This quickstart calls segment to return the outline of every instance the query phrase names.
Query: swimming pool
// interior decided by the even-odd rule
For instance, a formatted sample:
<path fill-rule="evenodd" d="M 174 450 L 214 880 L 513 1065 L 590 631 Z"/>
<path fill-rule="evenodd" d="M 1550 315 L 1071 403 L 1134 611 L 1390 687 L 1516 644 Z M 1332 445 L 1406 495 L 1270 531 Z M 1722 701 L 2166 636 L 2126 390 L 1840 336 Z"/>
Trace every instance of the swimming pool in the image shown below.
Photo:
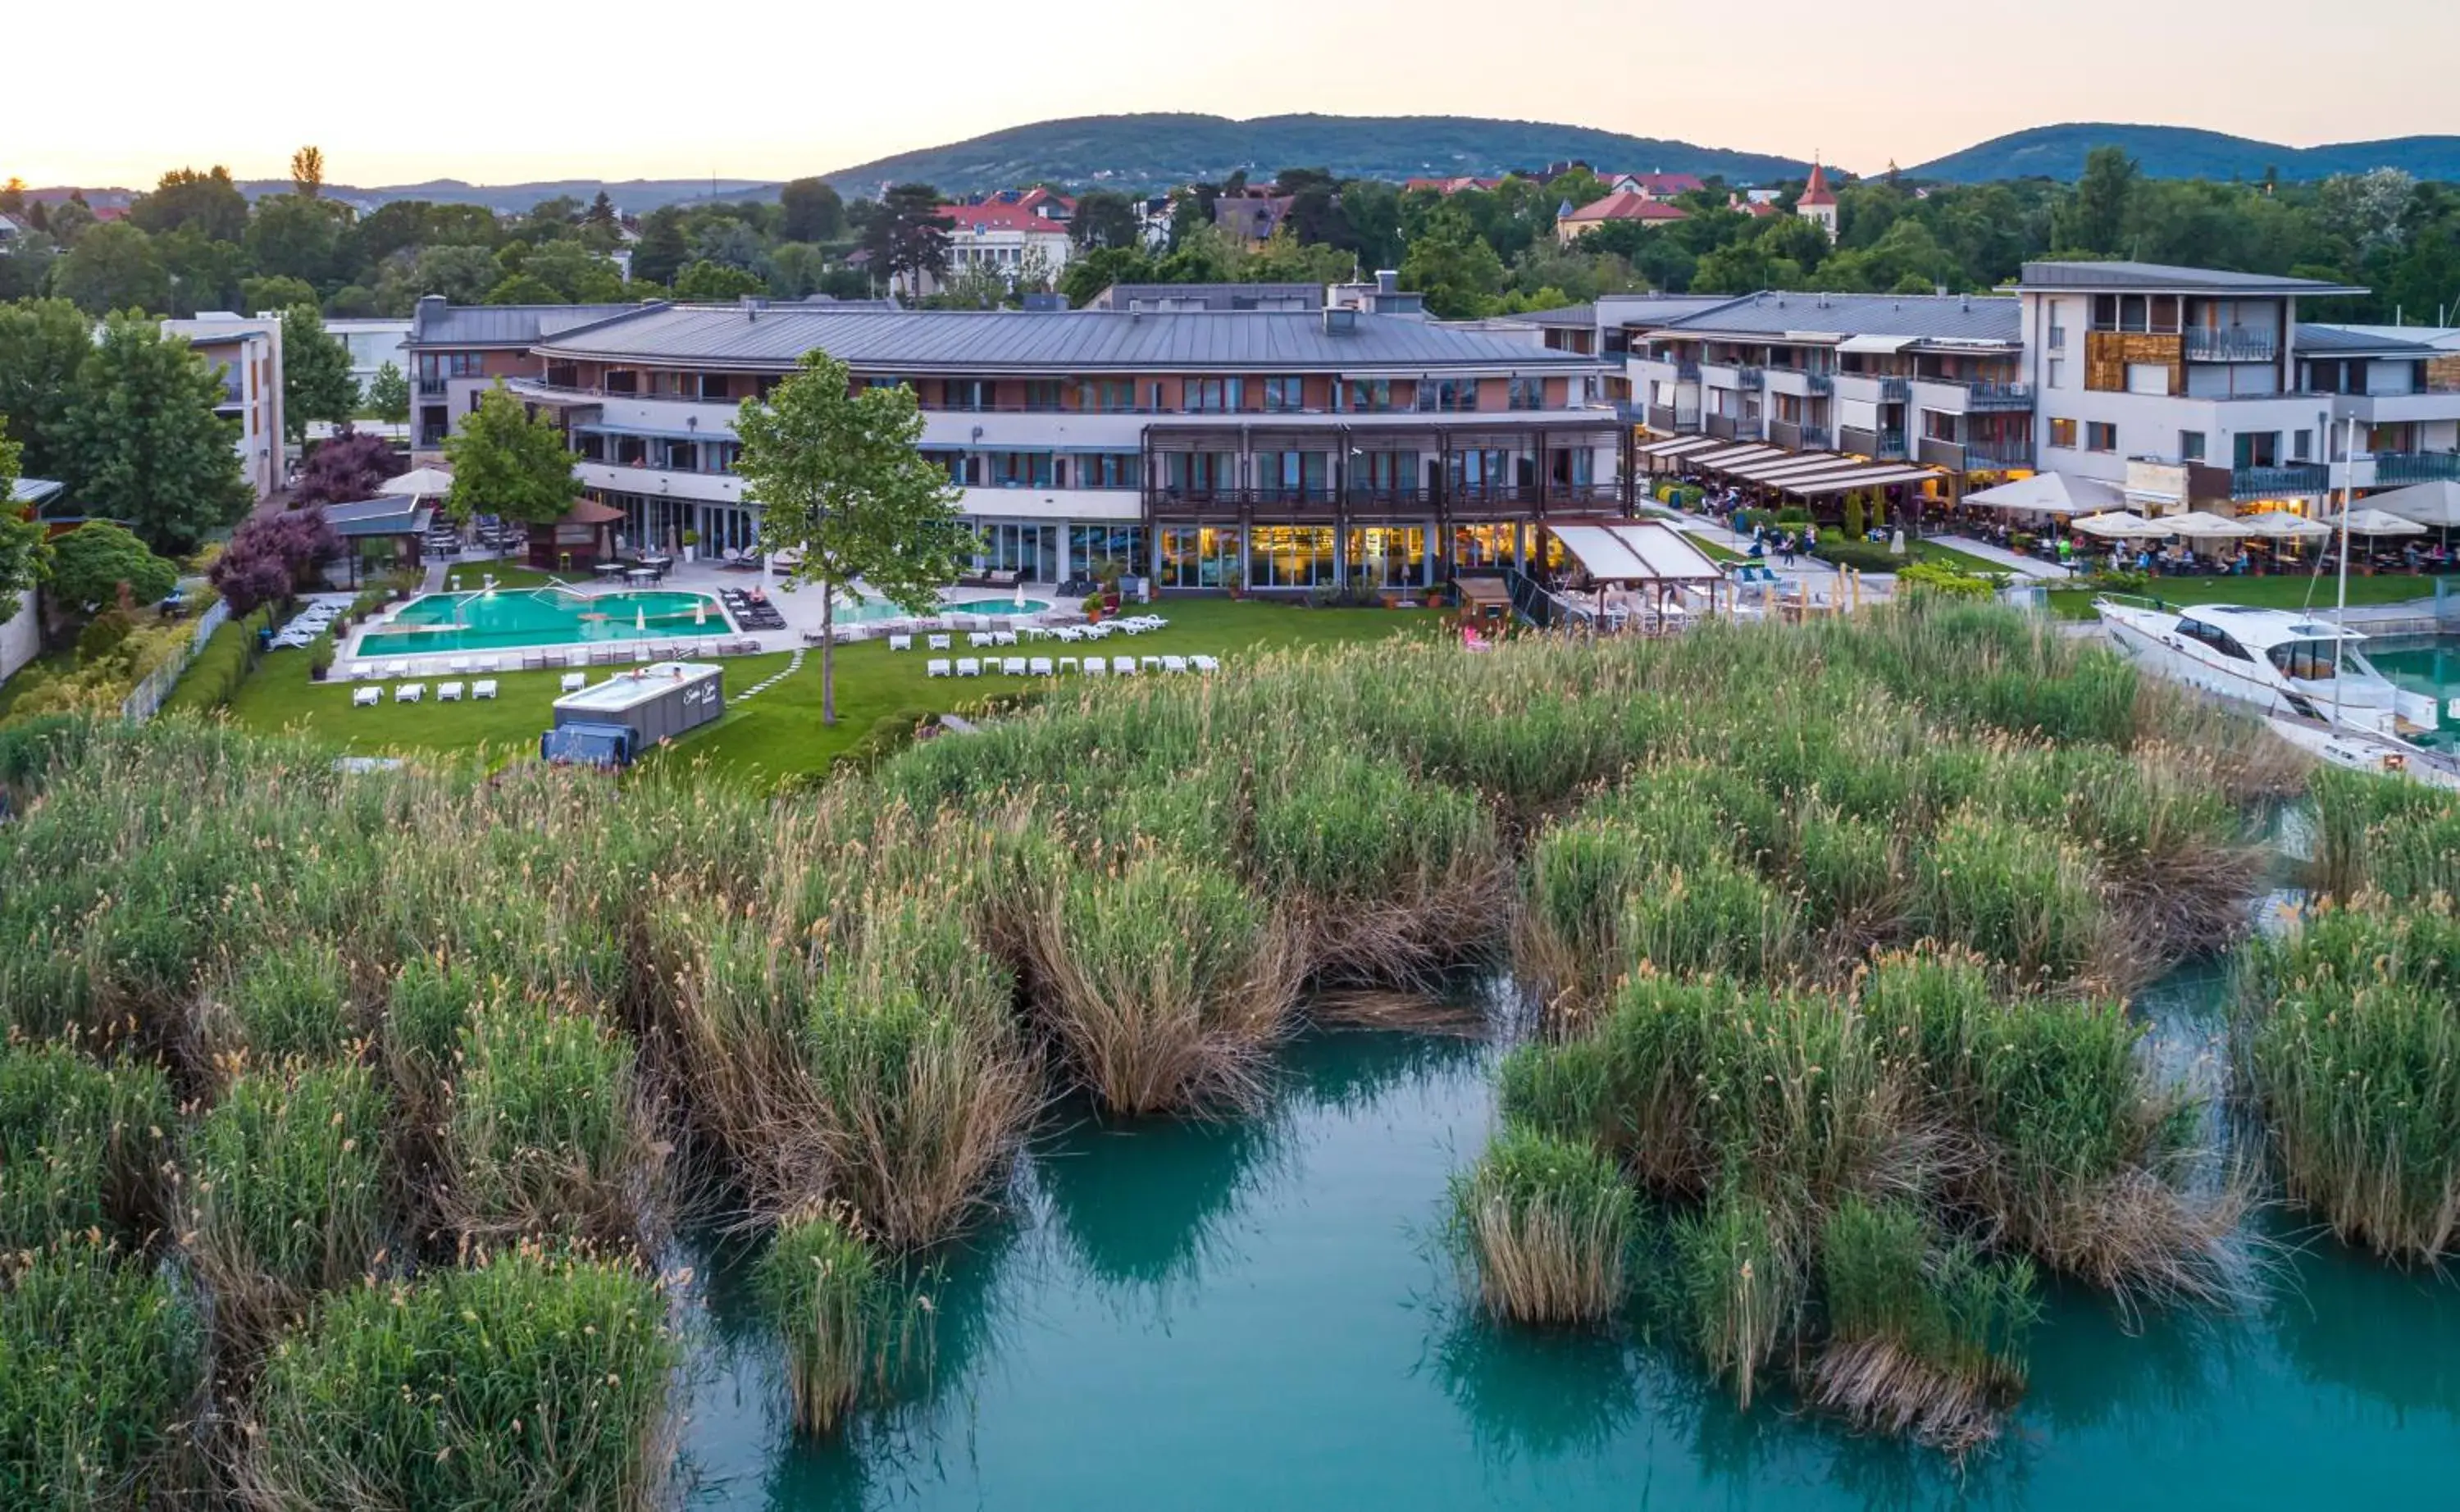
<path fill-rule="evenodd" d="M 369 630 L 358 650 L 362 657 L 650 639 L 668 640 L 732 633 L 719 604 L 705 594 L 681 591 L 625 591 L 591 596 L 558 588 L 498 589 L 486 592 L 425 594 L 407 603 L 386 626 Z"/>
<path fill-rule="evenodd" d="M 1053 607 L 1050 601 L 1029 598 L 1020 601 L 1012 596 L 943 601 L 939 612 L 1010 616 L 1038 614 Z M 886 600 L 875 597 L 858 605 L 839 600 L 833 618 L 839 624 L 856 625 L 913 617 L 910 612 Z"/>

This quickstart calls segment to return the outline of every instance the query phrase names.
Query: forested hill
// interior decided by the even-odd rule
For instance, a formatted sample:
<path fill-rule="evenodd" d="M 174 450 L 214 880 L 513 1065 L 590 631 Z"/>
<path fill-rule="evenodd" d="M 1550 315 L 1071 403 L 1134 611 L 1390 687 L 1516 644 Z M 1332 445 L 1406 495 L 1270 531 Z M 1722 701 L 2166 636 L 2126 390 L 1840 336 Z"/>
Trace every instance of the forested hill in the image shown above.
<path fill-rule="evenodd" d="M 1804 176 L 1804 162 L 1570 125 L 1456 117 L 1355 117 L 1290 115 L 1235 120 L 1216 116 L 1160 113 L 1077 117 L 1008 128 L 956 143 L 891 156 L 826 175 L 843 193 L 875 193 L 881 182 L 922 181 L 953 194 L 1048 181 L 1155 191 L 1189 181 L 1219 181 L 1241 168 L 1259 182 L 1293 166 L 1327 168 L 1337 177 L 1399 181 L 1413 177 L 1490 176 L 1578 158 L 1601 170 L 1683 172 L 1750 182 Z"/>
<path fill-rule="evenodd" d="M 2111 123 L 2065 123 L 2015 132 L 1906 170 L 1908 177 L 1976 182 L 2039 176 L 2070 182 L 2082 173 L 2088 153 L 2097 146 L 2117 145 L 2137 161 L 2143 174 L 2156 178 L 2260 181 L 2272 170 L 2283 181 L 2303 181 L 2385 167 L 2402 169 L 2421 179 L 2460 181 L 2460 136 L 2425 136 L 2300 148 L 2192 128 Z"/>

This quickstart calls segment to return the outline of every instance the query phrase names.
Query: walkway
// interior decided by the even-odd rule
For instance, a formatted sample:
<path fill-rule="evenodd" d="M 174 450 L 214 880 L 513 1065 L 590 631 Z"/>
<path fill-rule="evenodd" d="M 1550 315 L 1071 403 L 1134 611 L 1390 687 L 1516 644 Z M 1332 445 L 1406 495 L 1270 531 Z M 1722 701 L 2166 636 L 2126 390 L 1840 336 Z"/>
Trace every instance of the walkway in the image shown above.
<path fill-rule="evenodd" d="M 1925 538 L 1934 544 L 1950 548 L 1992 563 L 2021 576 L 2032 579 L 2064 582 L 2072 575 L 2068 569 L 2058 564 L 2007 550 L 1993 544 L 1957 535 L 1941 535 Z"/>

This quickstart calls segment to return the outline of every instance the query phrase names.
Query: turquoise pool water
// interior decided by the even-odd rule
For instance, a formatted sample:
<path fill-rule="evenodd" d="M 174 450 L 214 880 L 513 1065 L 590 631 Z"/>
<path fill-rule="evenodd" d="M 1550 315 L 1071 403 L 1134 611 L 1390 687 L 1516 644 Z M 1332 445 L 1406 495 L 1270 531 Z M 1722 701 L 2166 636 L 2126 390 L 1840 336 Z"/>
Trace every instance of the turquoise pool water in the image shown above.
<path fill-rule="evenodd" d="M 666 590 L 618 592 L 590 596 L 564 590 L 540 588 L 423 595 L 407 603 L 385 628 L 371 631 L 361 645 L 360 657 L 565 645 L 651 638 L 671 639 L 730 634 L 732 630 L 718 602 L 705 594 Z"/>
<path fill-rule="evenodd" d="M 745 1252 L 718 1244 L 689 1246 L 692 1354 L 680 1464 L 690 1507 L 1231 1512 L 1291 1508 L 1365 1512 L 1619 1512 L 1627 1508 L 1853 1512 L 1874 1507 L 2057 1511 L 2447 1505 L 2460 1451 L 2460 1284 L 2352 1256 L 2294 1213 L 2267 1217 L 2263 1236 L 2281 1246 L 2247 1308 L 2120 1317 L 2103 1297 L 2055 1286 L 2030 1346 L 2032 1387 L 2001 1446 L 1962 1466 L 1797 1414 L 1782 1395 L 1743 1414 L 1706 1382 L 1680 1340 L 1652 1335 L 1644 1318 L 1615 1337 L 1584 1338 L 1490 1327 L 1464 1306 L 1437 1242 L 1448 1180 L 1481 1148 L 1493 1115 L 1494 1045 L 1393 1033 L 1311 1035 L 1289 1049 L 1273 1106 L 1258 1119 L 1105 1124 L 1078 1111 L 1059 1117 L 1020 1175 L 1015 1217 L 962 1247 L 939 1291 L 938 1370 L 925 1399 L 865 1415 L 841 1442 L 801 1443 L 786 1428 L 778 1352 L 743 1282 Z M 2224 1051 L 2224 981 L 2211 969 L 2145 994 L 2163 1063 L 2180 1069 Z"/>
<path fill-rule="evenodd" d="M 942 601 L 941 612 L 1011 616 L 1040 613 L 1052 607 L 1050 601 L 1029 598 L 1020 601 L 1012 596 Z M 867 624 L 913 617 L 910 612 L 885 600 L 872 599 L 859 605 L 840 601 L 834 615 L 836 622 L 841 624 Z"/>

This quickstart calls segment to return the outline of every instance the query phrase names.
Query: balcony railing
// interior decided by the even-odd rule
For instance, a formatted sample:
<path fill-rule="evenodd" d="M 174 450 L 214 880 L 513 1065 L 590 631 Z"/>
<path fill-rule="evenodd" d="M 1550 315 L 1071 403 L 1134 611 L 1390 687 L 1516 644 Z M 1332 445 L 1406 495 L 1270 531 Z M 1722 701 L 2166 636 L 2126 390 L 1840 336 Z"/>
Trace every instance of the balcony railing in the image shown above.
<path fill-rule="evenodd" d="M 1941 467 L 1958 473 L 1966 469 L 1966 449 L 1962 443 L 1924 436 L 1918 440 L 1917 459 L 1923 465 Z"/>
<path fill-rule="evenodd" d="M 1651 429 L 1665 433 L 1682 434 L 1697 433 L 1701 428 L 1699 412 L 1694 409 L 1681 409 L 1669 406 L 1652 405 L 1647 408 L 1647 423 Z"/>
<path fill-rule="evenodd" d="M 2033 451 L 2028 438 L 2012 438 L 2004 440 L 1979 440 L 1965 443 L 1965 464 L 1969 469 L 2029 468 L 2033 466 Z"/>
<path fill-rule="evenodd" d="M 1677 358 L 1674 362 L 1678 381 L 1699 381 L 1701 374 L 1700 363 L 1696 359 L 1686 358 Z"/>
<path fill-rule="evenodd" d="M 2230 473 L 2231 500 L 2236 500 L 2287 496 L 2319 495 L 2329 489 L 2328 470 L 2321 464 L 2295 463 L 2276 466 L 2233 467 Z"/>
<path fill-rule="evenodd" d="M 1734 416 L 1710 413 L 1704 417 L 1704 429 L 1708 436 L 1729 440 L 1738 438 L 1742 433 L 1743 422 Z"/>
<path fill-rule="evenodd" d="M 2277 357 L 2279 345 L 2276 337 L 2267 332 L 2234 330 L 2228 330 L 2191 329 L 2182 333 L 2184 358 L 2193 361 L 2231 362 L 2269 362 Z"/>
<path fill-rule="evenodd" d="M 1412 510 L 1451 509 L 1610 506 L 1621 502 L 1621 486 L 1615 483 L 1549 481 L 1542 483 L 1485 484 L 1453 483 L 1440 490 L 1410 488 L 1260 488 L 1156 486 L 1143 490 L 1148 507 L 1156 513 L 1181 515 L 1218 513 L 1247 508 L 1273 513 L 1329 519 L 1338 511 L 1355 515 L 1389 515 Z"/>
<path fill-rule="evenodd" d="M 1794 450 L 1825 450 L 1830 446 L 1828 433 L 1824 427 L 1771 418 L 1766 422 L 1768 440 L 1772 444 Z"/>
<path fill-rule="evenodd" d="M 422 376 L 416 380 L 416 392 L 419 396 L 434 397 L 445 395 L 448 391 L 446 380 L 442 378 Z"/>
<path fill-rule="evenodd" d="M 1834 385 L 1833 374 L 1823 372 L 1813 372 L 1805 374 L 1808 393 L 1818 395 L 1833 394 Z"/>
<path fill-rule="evenodd" d="M 1901 430 L 1879 430 L 1856 427 L 1842 427 L 1838 433 L 1838 447 L 1842 451 L 1881 460 L 1901 459 L 1905 455 L 1905 436 Z"/>
<path fill-rule="evenodd" d="M 2380 485 L 2410 484 L 2439 480 L 2460 480 L 2460 452 L 2379 452 L 2374 455 L 2374 481 Z"/>
<path fill-rule="evenodd" d="M 2025 383 L 1992 382 L 1977 382 L 1967 385 L 1969 396 L 1968 409 L 1975 412 L 2010 412 L 2030 410 L 2033 406 L 2034 396 L 2032 386 Z"/>

